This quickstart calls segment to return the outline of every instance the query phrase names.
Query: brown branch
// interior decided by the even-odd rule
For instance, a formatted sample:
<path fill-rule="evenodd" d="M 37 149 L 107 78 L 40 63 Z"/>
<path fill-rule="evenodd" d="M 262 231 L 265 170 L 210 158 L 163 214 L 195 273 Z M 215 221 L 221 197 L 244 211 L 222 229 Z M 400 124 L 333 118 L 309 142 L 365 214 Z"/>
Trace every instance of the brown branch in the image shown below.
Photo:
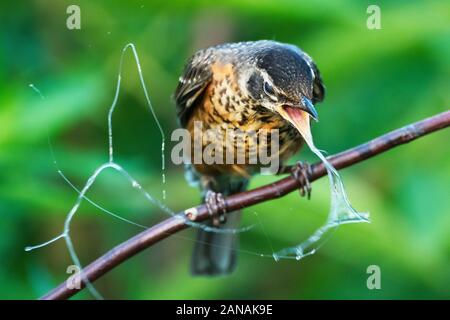
<path fill-rule="evenodd" d="M 200 222 L 210 218 L 205 205 L 201 205 L 181 212 L 140 233 L 117 246 L 87 266 L 82 272 L 83 277 L 93 282 L 126 260 L 143 250 L 179 231 L 188 228 L 185 220 L 187 215 L 193 221 Z M 340 153 L 329 158 L 329 160 L 336 169 L 341 169 L 365 160 L 397 146 L 404 144 L 430 133 L 448 127 L 450 123 L 450 110 L 396 130 L 374 139 L 366 143 Z M 281 197 L 299 188 L 299 182 L 292 177 L 287 177 L 273 183 L 251 190 L 230 196 L 225 199 L 226 208 L 228 212 L 247 207 L 269 200 Z M 83 282 L 80 289 L 68 289 L 65 281 L 41 298 L 50 300 L 61 299 L 67 299 L 85 287 Z M 312 164 L 310 182 L 314 181 L 326 175 L 326 171 L 322 163 Z"/>

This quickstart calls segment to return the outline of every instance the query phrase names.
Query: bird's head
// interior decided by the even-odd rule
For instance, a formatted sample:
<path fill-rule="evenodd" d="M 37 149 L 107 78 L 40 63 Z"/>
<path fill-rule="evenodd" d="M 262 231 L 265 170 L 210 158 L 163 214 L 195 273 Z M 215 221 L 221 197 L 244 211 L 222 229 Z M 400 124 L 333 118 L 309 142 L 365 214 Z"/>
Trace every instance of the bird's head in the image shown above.
<path fill-rule="evenodd" d="M 251 98 L 263 107 L 273 112 L 277 113 L 292 124 L 298 129 L 299 122 L 307 120 L 309 125 L 309 117 L 318 120 L 318 114 L 314 105 L 323 100 L 325 90 L 318 69 L 310 57 L 295 46 L 283 44 L 275 42 L 269 42 L 265 46 L 253 52 L 252 66 L 246 70 L 247 75 L 244 80 L 247 91 Z"/>

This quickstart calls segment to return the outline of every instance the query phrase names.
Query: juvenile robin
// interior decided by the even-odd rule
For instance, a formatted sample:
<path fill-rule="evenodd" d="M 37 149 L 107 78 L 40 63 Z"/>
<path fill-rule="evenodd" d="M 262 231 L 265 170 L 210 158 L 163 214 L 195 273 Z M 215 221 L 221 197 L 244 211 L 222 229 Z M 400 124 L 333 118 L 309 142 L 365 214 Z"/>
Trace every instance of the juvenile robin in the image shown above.
<path fill-rule="evenodd" d="M 196 123 L 201 123 L 203 130 L 213 129 L 219 142 L 228 129 L 245 131 L 252 130 L 258 133 L 264 130 L 278 129 L 279 135 L 278 157 L 282 164 L 301 148 L 303 140 L 300 134 L 292 124 L 297 116 L 307 114 L 316 121 L 318 117 L 314 104 L 323 100 L 325 91 L 318 68 L 311 58 L 296 46 L 272 41 L 261 41 L 234 43 L 219 45 L 196 52 L 187 63 L 178 84 L 175 94 L 179 124 L 190 132 L 193 146 L 195 137 L 193 133 Z M 223 197 L 245 190 L 250 177 L 258 171 L 260 164 L 238 163 L 194 163 L 193 159 L 187 167 L 186 172 L 189 182 L 199 185 L 203 199 L 210 210 L 212 217 L 208 224 L 225 229 L 236 229 L 239 225 L 239 212 L 234 212 L 217 216 L 223 208 Z M 236 265 L 236 251 L 238 244 L 237 233 L 208 231 L 200 229 L 194 249 L 191 270 L 194 275 L 224 275 L 232 272 Z M 249 139 L 232 141 L 234 149 L 248 152 L 251 148 Z M 300 172 L 294 171 L 295 176 L 307 179 L 305 168 L 300 165 Z M 305 183 L 308 187 L 303 191 L 309 195 L 309 184 Z M 204 144 L 206 140 L 202 139 L 199 143 Z M 190 156 L 194 158 L 195 149 Z"/>

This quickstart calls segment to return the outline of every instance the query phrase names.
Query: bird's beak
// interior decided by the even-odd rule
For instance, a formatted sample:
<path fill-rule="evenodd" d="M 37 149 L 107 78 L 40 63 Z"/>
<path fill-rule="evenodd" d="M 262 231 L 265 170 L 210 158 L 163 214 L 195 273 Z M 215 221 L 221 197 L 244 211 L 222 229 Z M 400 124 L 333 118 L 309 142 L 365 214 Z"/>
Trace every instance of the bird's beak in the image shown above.
<path fill-rule="evenodd" d="M 313 104 L 308 98 L 304 97 L 302 97 L 302 104 L 300 107 L 300 109 L 304 110 L 306 112 L 311 115 L 312 118 L 316 121 L 318 121 L 318 114 Z"/>
<path fill-rule="evenodd" d="M 300 113 L 305 113 L 307 114 L 316 121 L 318 121 L 318 114 L 313 104 L 308 98 L 304 97 L 302 97 L 301 101 L 299 104 L 295 105 L 282 105 L 277 107 L 276 110 L 281 116 L 287 120 L 291 122 L 294 120 L 290 118 L 293 116 L 298 117 Z"/>
<path fill-rule="evenodd" d="M 310 100 L 303 97 L 302 100 L 302 104 L 298 106 L 284 105 L 279 106 L 276 110 L 281 116 L 292 124 L 301 134 L 306 141 L 312 141 L 310 130 L 310 117 L 311 117 L 318 122 L 318 115 L 316 110 L 314 106 Z"/>
<path fill-rule="evenodd" d="M 312 138 L 310 130 L 310 114 L 303 110 L 298 107 L 285 106 L 281 106 L 277 108 L 277 112 L 297 129 L 307 143 L 312 142 Z"/>

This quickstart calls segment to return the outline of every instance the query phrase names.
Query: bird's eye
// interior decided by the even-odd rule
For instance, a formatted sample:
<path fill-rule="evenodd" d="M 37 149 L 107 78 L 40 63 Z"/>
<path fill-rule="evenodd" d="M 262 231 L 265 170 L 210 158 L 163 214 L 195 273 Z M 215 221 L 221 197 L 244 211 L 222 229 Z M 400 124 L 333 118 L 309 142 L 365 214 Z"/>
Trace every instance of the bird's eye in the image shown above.
<path fill-rule="evenodd" d="M 273 100 L 277 100 L 275 91 L 271 84 L 267 82 L 264 82 L 263 88 L 265 93 Z"/>

